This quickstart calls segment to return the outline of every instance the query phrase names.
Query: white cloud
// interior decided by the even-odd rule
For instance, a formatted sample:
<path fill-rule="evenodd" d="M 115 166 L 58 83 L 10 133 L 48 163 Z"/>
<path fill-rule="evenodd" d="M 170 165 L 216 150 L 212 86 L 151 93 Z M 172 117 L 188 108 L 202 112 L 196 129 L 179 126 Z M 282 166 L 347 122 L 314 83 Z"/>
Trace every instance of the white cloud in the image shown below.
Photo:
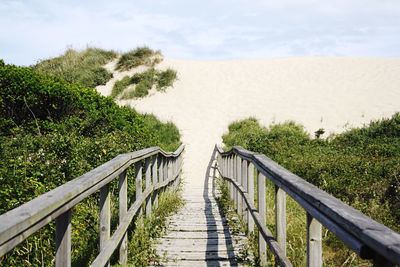
<path fill-rule="evenodd" d="M 145 44 L 163 51 L 166 56 L 182 58 L 222 58 L 318 55 L 370 56 L 379 56 L 400 57 L 400 2 L 393 0 L 346 0 L 328 1 L 306 0 L 254 1 L 236 0 L 206 1 L 162 0 L 135 1 L 123 0 L 118 1 L 94 0 L 85 1 L 49 0 L 1 0 L 0 5 L 0 57 L 9 62 L 20 64 L 32 64 L 38 59 L 53 56 L 60 53 L 69 45 L 82 49 L 88 44 L 116 50 L 126 50 Z"/>

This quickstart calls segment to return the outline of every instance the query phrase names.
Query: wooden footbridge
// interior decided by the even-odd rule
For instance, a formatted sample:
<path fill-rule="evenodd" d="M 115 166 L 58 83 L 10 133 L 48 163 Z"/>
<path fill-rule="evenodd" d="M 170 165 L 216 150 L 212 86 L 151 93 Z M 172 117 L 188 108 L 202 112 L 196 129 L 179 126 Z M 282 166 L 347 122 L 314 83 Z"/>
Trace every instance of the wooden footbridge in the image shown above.
<path fill-rule="evenodd" d="M 260 257 L 260 265 L 268 266 L 267 249 L 272 253 L 275 264 L 281 266 L 293 266 L 286 255 L 286 196 L 293 198 L 307 212 L 306 233 L 307 266 L 323 266 L 322 245 L 322 226 L 333 233 L 361 258 L 370 259 L 374 266 L 391 266 L 400 265 L 400 235 L 394 232 L 288 171 L 265 156 L 236 147 L 229 151 L 224 151 L 216 146 L 211 156 L 204 180 L 204 186 L 186 191 L 183 196 L 187 204 L 180 212 L 169 219 L 170 225 L 168 232 L 161 240 L 157 249 L 160 254 L 165 255 L 164 266 L 239 266 L 237 251 L 245 241 L 245 236 L 233 235 L 215 199 L 218 193 L 215 187 L 215 179 L 224 179 L 228 184 L 230 197 L 234 204 L 237 214 L 247 224 L 247 232 L 257 231 L 259 238 L 258 248 Z M 155 147 L 121 155 L 91 171 L 23 205 L 0 216 L 0 259 L 28 237 L 53 221 L 56 225 L 55 247 L 56 255 L 55 266 L 71 266 L 71 219 L 73 207 L 95 193 L 100 191 L 99 198 L 99 253 L 90 266 L 108 266 L 115 251 L 119 253 L 118 261 L 122 265 L 127 264 L 128 242 L 127 230 L 140 213 L 150 217 L 154 206 L 158 206 L 158 196 L 160 192 L 176 188 L 181 181 L 184 145 L 175 152 L 167 153 Z M 265 184 L 267 178 L 275 184 L 275 235 L 266 227 L 266 197 Z M 111 235 L 111 208 L 110 185 L 116 178 L 118 182 L 118 197 L 119 223 Z M 135 187 L 135 199 L 128 208 L 128 186 L 131 182 Z M 134 177 L 128 175 L 130 169 L 134 169 Z"/>

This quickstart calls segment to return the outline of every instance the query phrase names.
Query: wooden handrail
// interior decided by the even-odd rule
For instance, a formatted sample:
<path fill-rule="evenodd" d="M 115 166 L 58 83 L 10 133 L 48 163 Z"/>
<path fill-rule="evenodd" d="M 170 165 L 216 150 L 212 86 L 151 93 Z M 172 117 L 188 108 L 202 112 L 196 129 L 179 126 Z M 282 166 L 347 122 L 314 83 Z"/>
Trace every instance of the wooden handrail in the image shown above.
<path fill-rule="evenodd" d="M 215 147 L 217 164 L 217 168 L 221 177 L 229 182 L 235 188 L 229 187 L 231 197 L 238 193 L 244 199 L 249 212 L 257 226 L 262 238 L 267 242 L 278 261 L 282 262 L 282 253 L 284 257 L 286 237 L 285 198 L 286 193 L 302 206 L 307 213 L 307 229 L 308 243 L 307 250 L 308 266 L 320 266 L 322 262 L 321 229 L 320 225 L 323 225 L 340 239 L 363 259 L 373 259 L 376 266 L 392 266 L 400 263 L 400 235 L 389 228 L 373 220 L 360 212 L 287 170 L 264 155 L 251 152 L 240 147 L 235 147 L 228 151 L 223 151 L 217 144 Z M 248 173 L 237 167 L 244 162 L 256 170 L 262 179 L 268 179 L 275 183 L 277 236 L 272 239 L 267 231 L 260 229 L 258 219 L 253 215 L 266 216 L 255 209 L 253 204 L 254 196 L 249 196 L 249 190 L 254 194 L 254 189 L 246 190 L 243 186 L 241 175 L 246 179 L 247 187 L 250 180 Z M 277 242 L 281 245 L 279 250 L 270 247 Z M 236 204 L 240 199 L 232 197 Z M 253 227 L 249 221 L 249 229 Z"/>
<path fill-rule="evenodd" d="M 158 203 L 158 191 L 172 184 L 177 185 L 180 179 L 182 164 L 182 153 L 185 149 L 183 144 L 173 153 L 166 153 L 158 147 L 153 147 L 130 153 L 122 154 L 77 178 L 66 183 L 0 216 L 0 257 L 5 254 L 31 235 L 52 221 L 56 219 L 56 266 L 70 266 L 71 262 L 70 255 L 71 209 L 87 197 L 100 190 L 101 215 L 100 222 L 100 253 L 93 263 L 93 266 L 105 266 L 114 250 L 121 244 L 121 248 L 126 249 L 126 232 L 135 215 L 139 212 L 142 204 L 146 202 L 147 215 L 151 214 L 151 206 Z M 137 188 L 136 200 L 127 211 L 127 182 L 126 171 L 130 165 L 146 160 L 145 168 L 146 178 L 145 182 L 146 188 L 144 192 Z M 120 211 L 119 216 L 120 222 L 112 237 L 109 236 L 110 218 L 110 212 L 108 184 L 119 176 L 119 191 Z M 126 251 L 120 251 L 120 263 L 126 263 Z M 173 164 L 174 168 L 169 173 L 165 172 L 164 168 Z M 136 181 L 144 179 L 139 175 Z"/>

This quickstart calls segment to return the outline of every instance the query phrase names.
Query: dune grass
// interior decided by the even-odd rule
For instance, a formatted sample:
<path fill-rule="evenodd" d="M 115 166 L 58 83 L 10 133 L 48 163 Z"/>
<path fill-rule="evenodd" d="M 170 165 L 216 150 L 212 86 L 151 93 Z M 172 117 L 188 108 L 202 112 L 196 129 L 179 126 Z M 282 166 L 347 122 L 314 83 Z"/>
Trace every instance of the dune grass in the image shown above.
<path fill-rule="evenodd" d="M 97 48 L 88 48 L 80 52 L 69 48 L 62 56 L 41 61 L 32 67 L 41 74 L 52 75 L 62 79 L 67 82 L 72 83 L 76 83 L 86 87 L 93 87 L 104 84 L 110 79 L 112 78 L 112 74 L 102 67 L 103 65 L 117 57 L 116 52 L 104 50 Z"/>
<path fill-rule="evenodd" d="M 161 51 L 157 50 L 153 50 L 148 47 L 144 46 L 145 47 L 139 47 L 135 49 L 123 54 L 120 58 L 117 63 L 117 69 L 120 70 L 129 70 L 129 69 L 137 67 L 141 65 L 149 66 L 151 67 L 161 62 L 162 60 L 162 56 Z"/>
<path fill-rule="evenodd" d="M 168 87 L 172 86 L 173 84 L 177 79 L 177 72 L 174 70 L 170 68 L 169 68 L 164 71 L 161 71 L 157 73 L 157 76 L 156 89 L 160 91 L 163 91 Z"/>
<path fill-rule="evenodd" d="M 135 73 L 132 77 L 126 76 L 120 80 L 115 83 L 111 93 L 111 98 L 117 99 L 120 95 L 121 99 L 128 99 L 145 97 L 149 94 L 150 90 L 154 88 L 158 91 L 165 91 L 167 87 L 172 86 L 177 77 L 176 71 L 169 68 L 165 71 L 161 71 L 152 68 L 140 73 Z M 131 85 L 134 87 L 128 90 L 123 91 Z"/>

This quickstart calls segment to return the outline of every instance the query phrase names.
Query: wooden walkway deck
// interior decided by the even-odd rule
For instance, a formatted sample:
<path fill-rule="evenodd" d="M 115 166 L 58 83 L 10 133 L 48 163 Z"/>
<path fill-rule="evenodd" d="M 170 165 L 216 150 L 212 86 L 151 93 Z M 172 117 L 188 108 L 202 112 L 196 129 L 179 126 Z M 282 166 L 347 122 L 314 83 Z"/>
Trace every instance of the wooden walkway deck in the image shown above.
<path fill-rule="evenodd" d="M 170 218 L 170 223 L 169 232 L 161 240 L 157 250 L 160 256 L 164 257 L 163 266 L 189 266 L 193 267 L 198 266 L 240 266 L 237 261 L 237 254 L 245 239 L 244 235 L 232 235 L 229 230 L 226 219 L 221 212 L 216 201 L 216 192 L 212 177 L 208 176 L 205 180 L 203 188 L 192 188 L 184 191 L 183 196 L 186 202 L 185 206 L 176 214 Z"/>

